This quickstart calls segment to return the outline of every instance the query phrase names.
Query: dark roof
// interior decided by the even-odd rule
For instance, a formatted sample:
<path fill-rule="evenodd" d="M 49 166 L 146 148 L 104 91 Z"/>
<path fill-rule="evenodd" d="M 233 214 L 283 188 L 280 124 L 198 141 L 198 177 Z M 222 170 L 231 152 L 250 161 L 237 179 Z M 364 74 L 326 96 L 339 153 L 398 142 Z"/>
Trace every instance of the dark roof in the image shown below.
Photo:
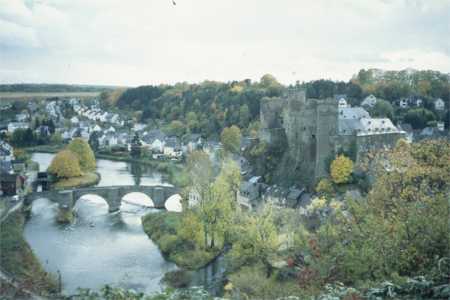
<path fill-rule="evenodd" d="M 180 145 L 178 138 L 174 137 L 170 137 L 166 139 L 165 144 L 168 147 L 176 148 L 181 146 Z"/>
<path fill-rule="evenodd" d="M 200 138 L 201 140 L 201 135 L 199 134 L 189 134 L 184 137 L 184 141 L 187 142 L 197 142 Z"/>
<path fill-rule="evenodd" d="M 166 138 L 166 135 L 161 131 L 157 129 L 153 129 L 155 130 L 150 130 L 147 134 L 142 137 L 144 138 L 142 138 L 145 142 L 150 143 L 158 139 L 162 141 L 163 140 Z"/>

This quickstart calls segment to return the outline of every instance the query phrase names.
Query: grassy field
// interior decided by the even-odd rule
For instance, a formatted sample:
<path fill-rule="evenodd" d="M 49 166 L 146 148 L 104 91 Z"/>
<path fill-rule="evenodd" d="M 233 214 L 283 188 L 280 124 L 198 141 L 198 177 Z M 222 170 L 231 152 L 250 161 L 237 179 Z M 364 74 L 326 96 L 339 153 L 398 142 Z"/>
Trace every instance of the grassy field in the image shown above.
<path fill-rule="evenodd" d="M 100 180 L 100 176 L 98 173 L 94 173 L 90 172 L 78 177 L 69 178 L 67 179 L 59 180 L 54 184 L 54 188 L 58 190 L 60 189 L 73 188 L 87 187 L 90 186 L 97 184 Z"/>
<path fill-rule="evenodd" d="M 64 97 L 71 98 L 69 97 L 84 98 L 90 98 L 98 96 L 101 92 L 0 92 L 0 100 L 23 100 L 42 99 L 54 97 Z"/>

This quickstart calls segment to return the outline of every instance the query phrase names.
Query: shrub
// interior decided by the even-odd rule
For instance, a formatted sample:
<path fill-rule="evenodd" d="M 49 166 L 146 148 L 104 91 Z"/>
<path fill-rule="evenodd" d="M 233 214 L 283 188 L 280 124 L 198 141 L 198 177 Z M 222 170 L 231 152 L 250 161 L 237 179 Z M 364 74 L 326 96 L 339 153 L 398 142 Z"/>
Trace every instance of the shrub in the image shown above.
<path fill-rule="evenodd" d="M 177 248 L 177 240 L 178 240 L 177 236 L 170 234 L 169 234 L 161 236 L 159 241 L 159 245 L 162 252 L 165 253 L 169 253 L 173 251 L 173 250 Z"/>
<path fill-rule="evenodd" d="M 163 282 L 167 283 L 170 287 L 177 288 L 185 288 L 189 286 L 189 285 L 192 280 L 192 273 L 188 271 L 184 270 L 175 270 L 177 271 L 166 272 L 163 278 Z"/>

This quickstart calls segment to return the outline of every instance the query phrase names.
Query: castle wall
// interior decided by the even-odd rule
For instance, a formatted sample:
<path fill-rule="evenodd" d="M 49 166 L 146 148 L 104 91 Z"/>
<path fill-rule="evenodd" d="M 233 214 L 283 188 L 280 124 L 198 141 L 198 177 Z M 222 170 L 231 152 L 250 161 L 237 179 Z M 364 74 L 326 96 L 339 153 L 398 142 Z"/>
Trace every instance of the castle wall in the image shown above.
<path fill-rule="evenodd" d="M 398 132 L 396 133 L 388 133 L 368 135 L 357 135 L 356 138 L 357 154 L 356 161 L 359 162 L 363 158 L 364 154 L 370 151 L 387 148 L 393 148 L 396 144 L 398 140 L 402 138 L 406 140 L 406 136 L 404 132 Z"/>
<path fill-rule="evenodd" d="M 316 119 L 317 125 L 316 140 L 317 138 L 316 147 L 315 174 L 315 179 L 327 176 L 327 172 L 326 163 L 330 156 L 334 155 L 335 142 L 335 138 L 337 134 L 338 114 L 338 103 L 333 99 L 328 99 L 324 100 L 317 100 Z"/>

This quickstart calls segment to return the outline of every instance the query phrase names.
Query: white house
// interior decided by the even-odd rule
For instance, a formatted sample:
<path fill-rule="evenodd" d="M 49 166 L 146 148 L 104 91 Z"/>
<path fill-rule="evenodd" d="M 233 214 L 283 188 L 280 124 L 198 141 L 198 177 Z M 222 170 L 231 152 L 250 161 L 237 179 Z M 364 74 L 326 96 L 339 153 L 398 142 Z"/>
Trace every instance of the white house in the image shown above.
<path fill-rule="evenodd" d="M 101 132 L 102 130 L 102 128 L 97 124 L 93 127 L 92 131 L 95 132 L 93 131 L 97 132 Z"/>
<path fill-rule="evenodd" d="M 409 106 L 409 100 L 406 98 L 404 98 L 399 101 L 399 106 L 402 108 L 408 108 Z"/>
<path fill-rule="evenodd" d="M 166 139 L 163 151 L 163 153 L 165 156 L 174 158 L 183 156 L 182 155 L 181 146 L 177 138 L 171 137 L 173 138 L 170 138 Z"/>
<path fill-rule="evenodd" d="M 341 96 L 339 96 L 338 98 L 337 96 L 338 108 L 345 108 L 349 106 L 347 101 L 346 101 L 345 97 Z"/>
<path fill-rule="evenodd" d="M 76 125 L 80 122 L 79 121 L 78 117 L 74 116 L 70 119 L 70 122 L 75 125 Z"/>
<path fill-rule="evenodd" d="M 377 101 L 377 98 L 373 95 L 372 94 L 368 96 L 362 101 L 361 106 L 363 106 L 374 107 Z"/>
<path fill-rule="evenodd" d="M 445 126 L 444 122 L 437 122 L 437 127 L 438 131 L 444 131 L 445 127 Z"/>
<path fill-rule="evenodd" d="M 435 109 L 441 111 L 445 109 L 445 102 L 440 98 L 439 98 L 435 100 L 434 105 Z"/>
<path fill-rule="evenodd" d="M 27 129 L 29 128 L 29 124 L 28 123 L 20 122 L 12 122 L 8 124 L 8 131 L 9 133 L 13 133 L 15 130 L 20 129 Z"/>
<path fill-rule="evenodd" d="M 21 113 L 16 115 L 16 121 L 20 122 L 24 122 L 28 120 L 29 118 L 29 114 L 27 112 L 23 112 Z"/>

